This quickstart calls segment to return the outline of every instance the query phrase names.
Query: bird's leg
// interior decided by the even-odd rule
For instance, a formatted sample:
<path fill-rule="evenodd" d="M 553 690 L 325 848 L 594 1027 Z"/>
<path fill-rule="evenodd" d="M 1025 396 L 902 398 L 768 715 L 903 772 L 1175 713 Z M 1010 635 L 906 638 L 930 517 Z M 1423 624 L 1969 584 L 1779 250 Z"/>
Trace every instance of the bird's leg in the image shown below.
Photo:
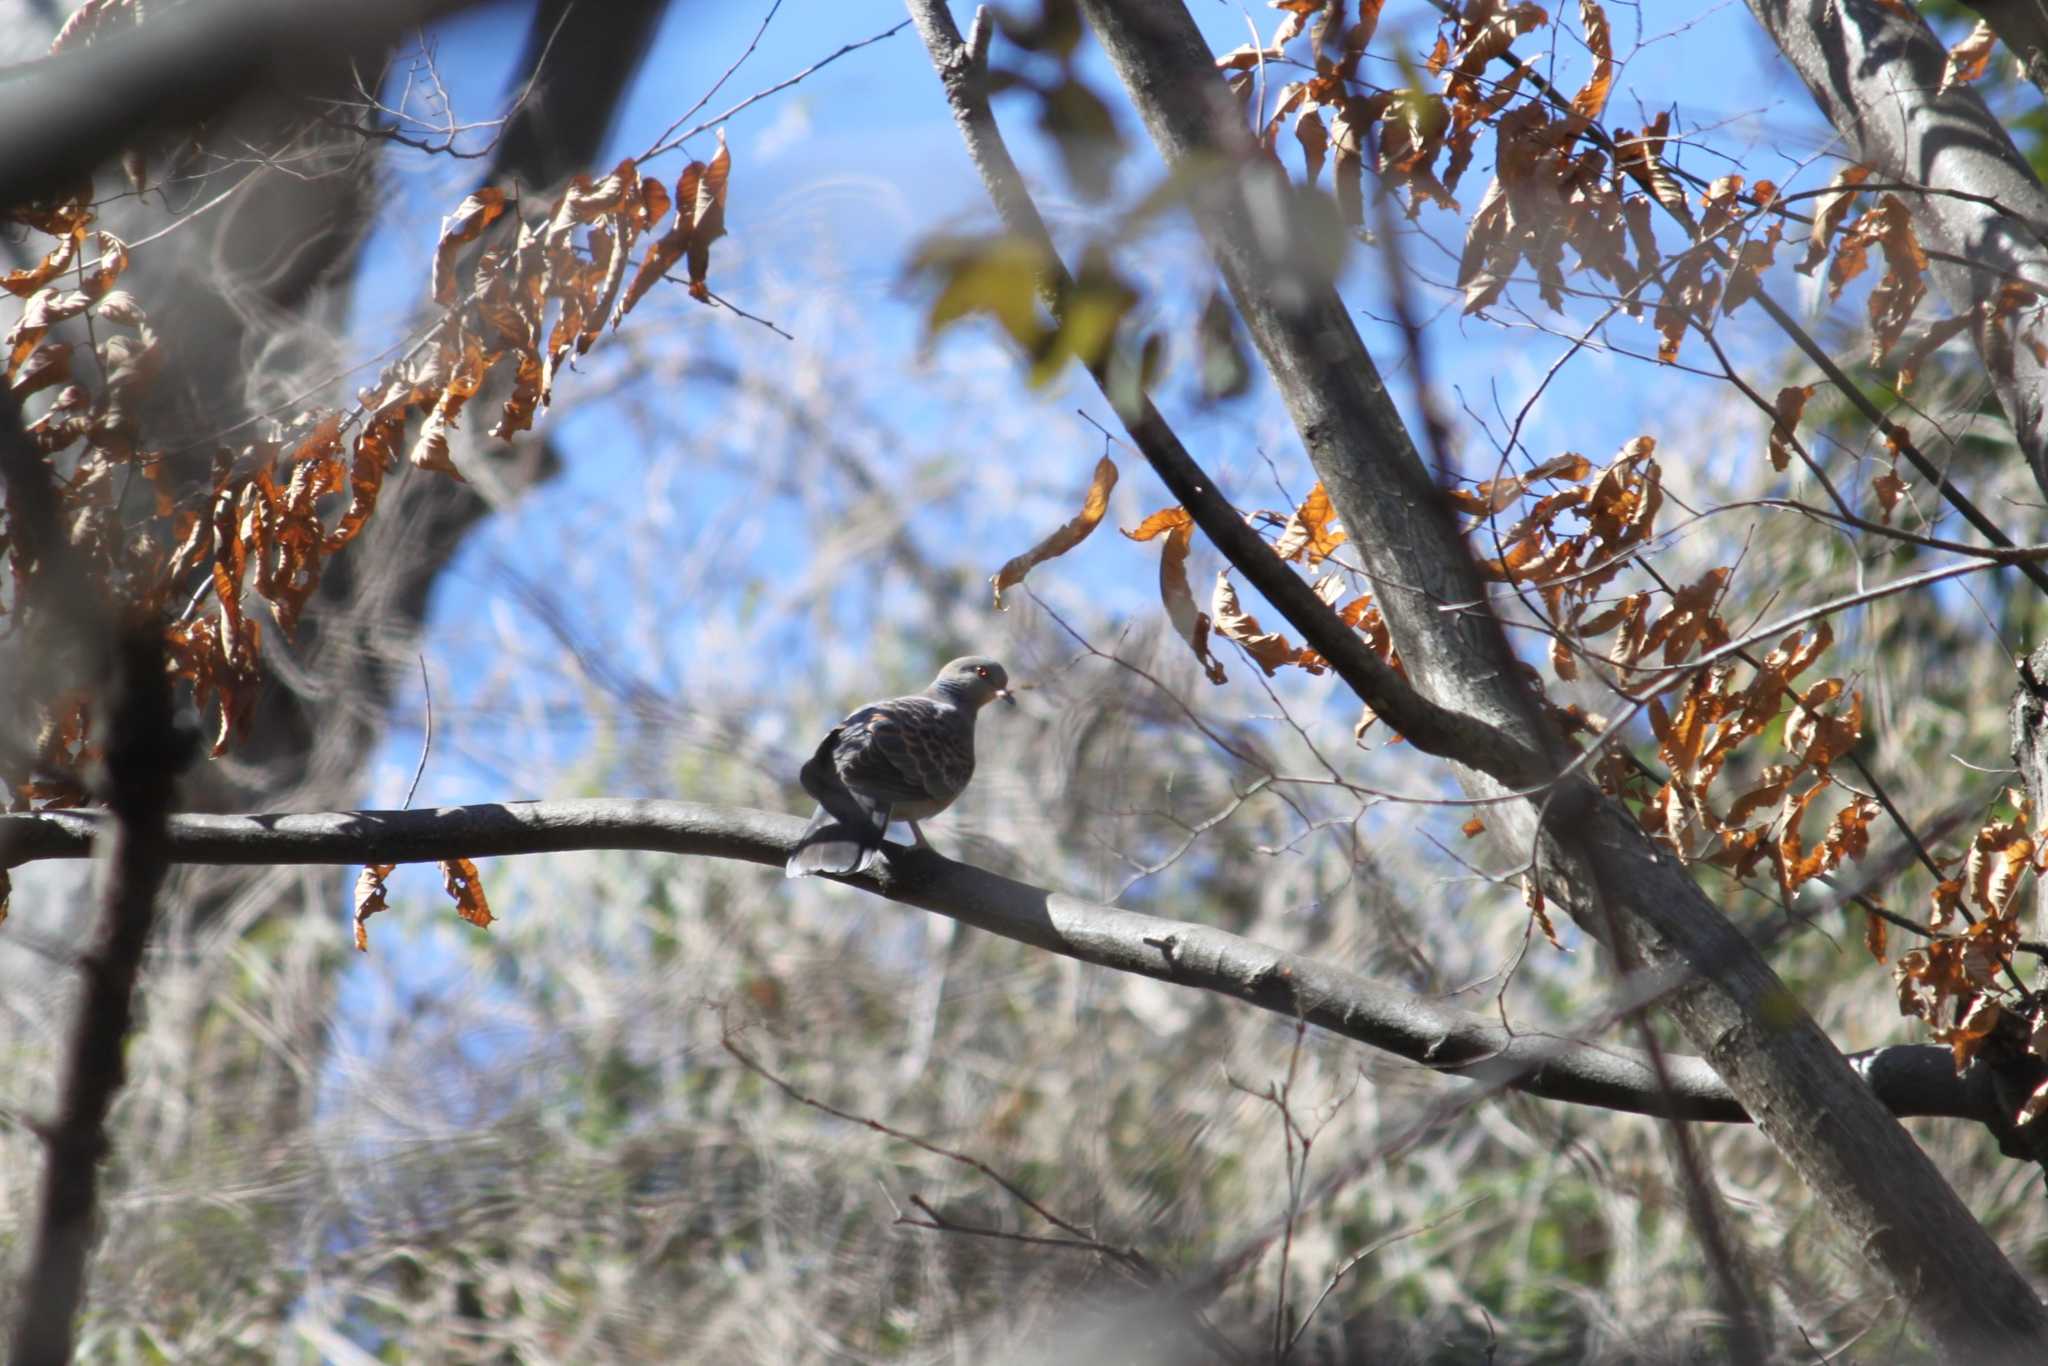
<path fill-rule="evenodd" d="M 932 847 L 923 834 L 919 825 L 916 821 L 907 821 L 914 838 L 914 848 L 930 851 Z"/>

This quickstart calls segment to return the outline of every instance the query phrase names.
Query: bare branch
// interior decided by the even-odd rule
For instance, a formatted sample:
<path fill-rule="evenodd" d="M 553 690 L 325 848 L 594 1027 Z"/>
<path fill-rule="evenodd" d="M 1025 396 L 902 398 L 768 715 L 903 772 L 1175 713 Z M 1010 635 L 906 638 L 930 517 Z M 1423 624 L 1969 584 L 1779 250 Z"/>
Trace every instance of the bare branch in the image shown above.
<path fill-rule="evenodd" d="M 1637 1053 L 1508 1029 L 1491 1019 L 1206 925 L 1087 902 L 922 851 L 889 844 L 886 857 L 870 875 L 836 879 L 870 894 L 951 917 L 970 926 L 1079 961 L 1224 995 L 1377 1048 L 1442 1073 L 1577 1104 L 1707 1122 L 1745 1123 L 1747 1115 L 1708 1063 L 1697 1057 L 1666 1056 L 1671 1090 L 1660 1093 L 1652 1066 Z M 168 821 L 167 856 L 174 862 L 241 865 L 357 865 L 605 849 L 723 858 L 781 869 L 805 826 L 797 817 L 757 809 L 638 799 L 582 799 L 419 809 L 263 815 L 176 815 Z M 1911 1045 L 1855 1054 L 1855 1070 L 1895 1114 L 1970 1118 L 1997 1128 L 2002 1122 L 1985 1081 L 1974 1073 L 1958 1078 L 1946 1048 Z M 107 816 L 93 811 L 54 810 L 0 815 L 0 864 L 88 857 Z"/>

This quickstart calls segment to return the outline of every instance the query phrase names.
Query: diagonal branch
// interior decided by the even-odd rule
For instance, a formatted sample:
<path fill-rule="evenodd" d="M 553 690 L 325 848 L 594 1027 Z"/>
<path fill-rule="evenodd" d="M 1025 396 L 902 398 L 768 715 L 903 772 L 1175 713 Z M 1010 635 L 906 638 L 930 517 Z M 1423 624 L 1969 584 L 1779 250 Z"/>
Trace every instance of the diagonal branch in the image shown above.
<path fill-rule="evenodd" d="M 1310 1024 L 1448 1075 L 1569 1103 L 1710 1122 L 1747 1122 L 1748 1115 L 1704 1058 L 1666 1055 L 1670 1091 L 1661 1089 L 1650 1061 L 1635 1052 L 1505 1028 L 1497 1021 L 1209 926 L 1088 902 L 921 851 L 892 846 L 870 875 L 837 879 L 859 890 L 1081 962 L 1225 996 Z M 568 851 L 629 850 L 735 860 L 780 870 L 804 828 L 797 817 L 754 809 L 639 799 L 581 799 L 420 809 L 267 815 L 180 815 L 170 818 L 163 848 L 173 862 L 231 865 L 334 865 L 419 862 Z M 1986 1077 L 1956 1076 L 1948 1049 L 1902 1045 L 1856 1055 L 1857 1071 L 1897 1114 L 1969 1118 L 2008 1133 Z M 0 815 L 0 864 L 88 857 L 110 818 L 97 811 L 53 811 Z"/>

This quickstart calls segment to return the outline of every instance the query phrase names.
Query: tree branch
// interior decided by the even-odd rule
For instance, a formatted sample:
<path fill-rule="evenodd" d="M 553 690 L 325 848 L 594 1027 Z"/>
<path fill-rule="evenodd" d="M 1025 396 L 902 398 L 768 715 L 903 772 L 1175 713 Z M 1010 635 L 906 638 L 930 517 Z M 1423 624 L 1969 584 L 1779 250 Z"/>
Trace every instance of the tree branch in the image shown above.
<path fill-rule="evenodd" d="M 1567 1103 L 1710 1122 L 1747 1123 L 1747 1114 L 1705 1059 L 1667 1055 L 1672 1090 L 1661 1093 L 1651 1063 L 1632 1051 L 1507 1029 L 1492 1019 L 1218 929 L 1077 899 L 922 851 L 892 845 L 872 875 L 836 879 L 875 896 L 950 917 L 969 926 L 1086 963 L 1223 995 L 1363 1043 L 1439 1072 Z M 177 815 L 167 823 L 164 854 L 173 862 L 237 865 L 300 865 L 392 863 L 610 849 L 720 858 L 781 869 L 804 827 L 800 818 L 767 811 L 658 800 L 582 799 L 401 810 L 265 815 Z M 1986 1078 L 1956 1076 L 1946 1048 L 1902 1045 L 1856 1055 L 1855 1067 L 1888 1108 L 1901 1115 L 1965 1117 L 1999 1129 L 2003 1122 Z M 97 811 L 56 810 L 0 816 L 0 858 L 7 866 L 88 856 L 110 817 Z"/>

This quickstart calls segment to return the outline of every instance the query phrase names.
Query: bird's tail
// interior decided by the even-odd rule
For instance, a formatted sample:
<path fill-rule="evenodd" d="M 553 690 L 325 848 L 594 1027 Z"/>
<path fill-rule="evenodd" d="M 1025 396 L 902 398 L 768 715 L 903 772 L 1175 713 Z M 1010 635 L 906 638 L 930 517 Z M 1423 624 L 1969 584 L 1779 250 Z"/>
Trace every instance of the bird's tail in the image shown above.
<path fill-rule="evenodd" d="M 852 825 L 820 807 L 786 862 L 785 875 L 790 878 L 823 873 L 847 875 L 867 872 L 880 857 L 887 826 Z"/>

